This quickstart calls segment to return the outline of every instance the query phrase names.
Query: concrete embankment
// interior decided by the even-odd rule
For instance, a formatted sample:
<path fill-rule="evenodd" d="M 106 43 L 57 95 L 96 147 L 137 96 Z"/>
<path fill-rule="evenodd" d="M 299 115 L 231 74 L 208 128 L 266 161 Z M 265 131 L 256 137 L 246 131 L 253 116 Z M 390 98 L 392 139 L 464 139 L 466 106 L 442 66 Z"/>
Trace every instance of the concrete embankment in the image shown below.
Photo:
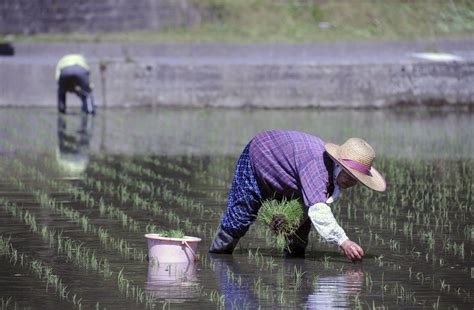
<path fill-rule="evenodd" d="M 101 107 L 170 106 L 262 107 L 275 108 L 304 107 L 374 107 L 381 108 L 402 105 L 445 105 L 472 109 L 474 101 L 474 38 L 442 41 L 387 42 L 347 44 L 289 45 L 217 45 L 132 44 L 15 44 L 15 57 L 0 57 L 0 106 L 54 106 L 56 101 L 56 84 L 54 80 L 54 68 L 57 61 L 64 54 L 74 52 L 84 53 L 91 65 L 91 79 L 95 86 L 95 96 Z"/>

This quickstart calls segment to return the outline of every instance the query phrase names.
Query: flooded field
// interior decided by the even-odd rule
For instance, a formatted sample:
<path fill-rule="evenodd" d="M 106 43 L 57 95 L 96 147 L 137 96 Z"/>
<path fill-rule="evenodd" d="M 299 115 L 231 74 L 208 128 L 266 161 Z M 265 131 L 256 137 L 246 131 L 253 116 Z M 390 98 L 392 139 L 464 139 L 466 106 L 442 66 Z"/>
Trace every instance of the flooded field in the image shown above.
<path fill-rule="evenodd" d="M 68 308 L 91 309 L 289 309 L 330 309 L 334 308 L 379 309 L 417 308 L 436 309 L 472 309 L 474 305 L 473 264 L 474 114 L 442 111 L 415 111 L 227 110 L 198 110 L 152 109 L 100 111 L 96 117 L 73 114 L 61 117 L 52 109 L 0 109 L 0 288 L 2 309 L 53 309 Z M 326 244 L 313 229 L 306 259 L 284 259 L 267 229 L 261 224 L 253 225 L 232 256 L 211 256 L 207 251 L 224 210 L 235 163 L 243 147 L 256 132 L 268 129 L 288 129 L 304 131 L 340 144 L 352 135 L 363 138 L 373 145 L 377 153 L 375 167 L 384 174 L 388 184 L 387 192 L 379 194 L 358 186 L 343 193 L 332 210 L 350 238 L 362 245 L 367 255 L 362 263 L 351 264 L 336 247 Z M 153 266 L 148 264 L 145 232 L 178 228 L 203 240 L 198 247 L 199 261 L 195 264 Z"/>

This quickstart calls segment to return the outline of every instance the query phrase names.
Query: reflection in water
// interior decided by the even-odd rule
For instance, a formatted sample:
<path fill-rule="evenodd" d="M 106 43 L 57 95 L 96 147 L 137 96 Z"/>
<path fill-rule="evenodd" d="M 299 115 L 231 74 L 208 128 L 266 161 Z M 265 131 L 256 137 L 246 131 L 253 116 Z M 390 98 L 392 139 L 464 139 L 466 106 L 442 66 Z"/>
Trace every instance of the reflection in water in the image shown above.
<path fill-rule="evenodd" d="M 57 161 L 62 170 L 66 172 L 70 176 L 76 176 L 85 170 L 89 161 L 90 140 L 92 136 L 94 116 L 84 114 L 80 115 L 79 126 L 74 126 L 77 121 L 77 115 L 64 115 L 58 114 L 57 121 L 57 125 L 58 147 L 56 155 Z M 73 125 L 73 129 L 68 128 L 68 122 L 70 126 Z"/>
<path fill-rule="evenodd" d="M 249 281 L 243 281 L 241 282 L 237 281 L 237 277 L 244 275 L 244 274 L 239 263 L 234 261 L 232 255 L 228 255 L 210 254 L 211 261 L 222 292 L 225 296 L 225 309 L 234 309 L 237 304 L 238 308 L 247 309 L 254 309 L 258 308 L 259 302 L 252 289 L 252 283 Z"/>
<path fill-rule="evenodd" d="M 185 263 L 175 264 L 171 263 L 158 265 L 150 263 L 148 266 L 147 291 L 147 295 L 153 299 L 165 299 L 174 303 L 178 302 L 183 302 L 190 299 L 199 297 L 199 293 L 197 289 L 198 284 L 196 274 L 196 263 Z"/>
<path fill-rule="evenodd" d="M 315 284 L 314 292 L 308 296 L 306 306 L 307 309 L 323 309 L 346 308 L 352 308 L 351 302 L 348 297 L 357 294 L 361 289 L 363 282 L 363 271 L 360 269 L 352 269 L 344 271 L 343 275 L 333 276 L 325 276 L 319 277 Z"/>
<path fill-rule="evenodd" d="M 356 267 L 346 270 L 342 275 L 332 276 L 321 276 L 315 277 L 314 287 L 313 291 L 300 291 L 307 296 L 302 296 L 302 300 L 305 300 L 305 309 L 317 309 L 352 308 L 352 297 L 361 291 L 364 277 L 362 269 Z M 241 271 L 242 267 L 239 262 L 233 260 L 233 256 L 223 255 L 211 255 L 211 261 L 222 292 L 225 296 L 225 309 L 233 309 L 237 304 L 239 308 L 250 309 L 255 309 L 259 308 L 260 304 L 258 297 L 252 288 L 252 281 L 246 280 L 240 281 L 237 279 L 248 279 L 248 275 L 254 275 Z M 297 266 L 308 275 L 315 275 L 314 265 L 310 266 L 304 264 Z"/>

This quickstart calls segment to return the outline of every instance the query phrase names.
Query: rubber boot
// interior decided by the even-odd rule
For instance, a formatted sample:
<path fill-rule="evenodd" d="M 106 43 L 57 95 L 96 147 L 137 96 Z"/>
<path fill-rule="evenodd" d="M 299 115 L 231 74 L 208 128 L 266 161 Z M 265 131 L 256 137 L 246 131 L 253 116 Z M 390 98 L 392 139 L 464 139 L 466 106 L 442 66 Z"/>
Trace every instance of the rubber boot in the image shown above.
<path fill-rule="evenodd" d="M 311 227 L 311 223 L 308 218 L 297 230 L 294 234 L 287 238 L 287 242 L 286 247 L 284 251 L 284 258 L 305 258 L 305 251 L 308 244 L 308 237 Z"/>
<path fill-rule="evenodd" d="M 58 105 L 58 111 L 63 114 L 67 113 L 66 112 L 66 106 L 64 102 L 59 102 Z"/>
<path fill-rule="evenodd" d="M 83 93 L 82 96 L 85 96 L 81 99 L 83 100 L 82 111 L 83 112 L 88 114 L 95 115 L 96 113 L 96 108 L 94 102 L 94 100 L 92 94 L 88 93 L 90 94 Z"/>
<path fill-rule="evenodd" d="M 236 246 L 239 240 L 239 238 L 235 238 L 230 235 L 227 233 L 219 226 L 215 237 L 209 249 L 209 253 L 224 254 L 232 254 L 234 249 Z"/>

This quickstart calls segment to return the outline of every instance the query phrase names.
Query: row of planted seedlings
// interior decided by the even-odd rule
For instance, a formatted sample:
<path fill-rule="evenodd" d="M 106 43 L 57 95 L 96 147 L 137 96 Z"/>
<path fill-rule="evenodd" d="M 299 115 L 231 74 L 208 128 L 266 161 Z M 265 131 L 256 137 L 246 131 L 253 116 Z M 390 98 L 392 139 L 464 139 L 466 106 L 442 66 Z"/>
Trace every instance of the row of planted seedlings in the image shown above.
<path fill-rule="evenodd" d="M 184 201 L 185 199 L 180 195 L 174 195 L 171 191 L 167 190 L 165 186 L 157 189 L 157 193 L 161 191 L 166 200 L 172 199 L 177 200 L 181 203 L 185 203 L 185 207 L 192 207 L 197 206 L 202 212 L 203 208 L 201 204 L 194 204 L 188 200 Z M 81 200 L 89 204 L 94 204 L 94 202 L 91 194 L 85 191 L 81 191 L 80 189 L 73 194 L 76 196 L 81 196 Z M 120 198 L 121 202 L 127 202 L 131 195 L 131 193 L 127 193 L 127 189 L 126 186 L 120 186 L 119 188 Z M 124 182 L 131 181 L 126 175 L 120 175 L 120 181 Z M 122 216 L 124 222 L 128 221 L 125 217 L 124 213 L 118 213 L 117 216 Z M 148 182 L 149 187 L 153 189 L 155 182 Z M 99 190 L 101 187 L 100 180 L 95 182 Z M 102 209 L 104 209 L 104 205 L 101 204 Z M 143 181 L 140 185 L 144 185 Z M 173 180 L 174 179 L 167 179 L 173 181 Z M 184 190 L 181 187 L 180 190 Z M 112 192 L 117 192 L 116 190 Z M 134 222 L 132 220 L 130 222 Z"/>
<path fill-rule="evenodd" d="M 87 223 L 88 221 L 89 220 L 84 220 L 84 219 L 83 215 L 81 218 L 81 222 L 83 223 Z M 50 205 L 54 205 L 55 204 L 50 202 L 52 201 L 49 202 Z M 82 224 L 83 228 L 85 225 L 85 227 L 89 226 L 87 225 Z M 101 231 L 99 228 L 97 231 Z M 104 232 L 102 229 L 102 233 Z M 46 182 L 48 181 L 46 180 L 45 180 Z M 123 278 L 122 281 L 123 283 Z"/>
<path fill-rule="evenodd" d="M 91 231 L 97 233 L 102 243 L 110 243 L 112 248 L 117 249 L 120 253 L 128 258 L 130 253 L 134 253 L 133 258 L 143 261 L 144 253 L 138 249 L 130 246 L 128 242 L 122 239 L 111 237 L 107 230 L 99 228 L 97 230 L 90 222 L 92 221 L 75 210 L 71 210 L 60 205 L 57 209 L 63 214 L 67 214 L 71 215 L 71 219 L 75 220 L 87 232 Z M 134 295 L 134 291 L 139 287 L 137 286 L 130 285 L 128 280 L 124 278 L 124 272 L 119 272 L 120 283 L 127 283 L 127 295 L 129 294 L 128 289 L 132 290 L 130 294 Z M 40 193 L 40 198 L 46 205 L 54 207 L 56 205 L 54 199 L 48 198 L 45 193 Z M 61 182 L 56 182 L 46 177 L 43 182 L 49 182 L 56 190 L 60 190 Z M 148 228 L 153 226 L 145 223 L 138 223 L 133 220 L 129 220 L 129 222 L 134 223 L 133 227 L 141 227 L 143 230 L 146 224 Z M 91 204 L 91 200 L 89 196 L 81 195 L 79 196 L 86 198 L 82 202 L 85 204 Z M 208 296 L 212 296 L 216 295 L 216 292 L 206 292 L 205 290 L 201 290 L 201 294 Z M 220 303 L 219 299 L 215 299 L 214 302 Z M 18 165 L 17 161 L 14 165 Z M 115 211 L 113 214 L 117 214 Z M 24 167 L 25 169 L 29 168 Z M 177 224 L 173 221 L 174 224 Z M 37 179 L 38 175 L 36 175 Z"/>
<path fill-rule="evenodd" d="M 458 264 L 466 260 L 466 255 L 464 250 L 464 240 L 471 241 L 472 237 L 469 232 L 472 227 L 465 217 L 471 212 L 470 205 L 470 193 L 472 190 L 472 184 L 466 183 L 459 183 L 458 189 L 454 189 L 447 183 L 458 182 L 456 181 L 448 180 L 442 182 L 445 184 L 427 185 L 422 183 L 407 187 L 404 186 L 396 191 L 401 194 L 401 204 L 407 204 L 407 201 L 413 201 L 409 208 L 405 205 L 403 214 L 398 215 L 405 221 L 402 227 L 396 227 L 396 223 L 388 225 L 393 233 L 399 233 L 403 232 L 404 237 L 411 242 L 421 240 L 421 246 L 423 251 L 415 251 L 418 257 L 423 256 L 426 262 L 442 267 L 446 264 L 447 258 L 441 255 L 451 255 L 451 262 L 454 258 Z M 458 193 L 463 186 L 465 190 L 463 194 Z M 451 236 L 457 236 L 458 240 L 450 240 Z M 436 176 L 429 174 L 423 177 L 432 178 Z M 451 203 L 456 205 L 456 207 L 448 207 Z M 388 218 L 384 214 L 381 218 Z M 396 199 L 394 196 L 388 199 Z M 424 256 L 421 252 L 427 252 Z M 436 244 L 439 248 L 434 248 Z"/>
<path fill-rule="evenodd" d="M 375 250 L 383 254 L 376 258 L 377 266 L 388 267 L 398 270 L 395 275 L 405 274 L 405 283 L 414 284 L 415 288 L 429 287 L 435 292 L 439 291 L 439 295 L 432 302 L 432 306 L 439 305 L 444 299 L 448 302 L 461 303 L 469 302 L 471 298 L 470 288 L 459 283 L 452 285 L 441 275 L 441 271 L 448 275 L 454 271 L 464 276 L 468 272 L 463 249 L 463 240 L 473 241 L 468 231 L 473 228 L 469 221 L 465 221 L 465 215 L 471 200 L 472 184 L 464 182 L 461 186 L 465 190 L 446 190 L 444 186 L 453 181 L 447 177 L 433 192 L 433 185 L 429 185 L 419 182 L 413 186 L 408 186 L 414 176 L 420 180 L 434 178 L 433 169 L 427 162 L 414 167 L 419 170 L 414 172 L 412 163 L 408 167 L 396 161 L 389 161 L 384 168 L 389 179 L 393 180 L 388 193 L 384 196 L 378 196 L 370 191 L 352 192 L 346 203 L 359 212 L 343 213 L 346 218 L 356 221 L 357 217 L 369 226 L 357 234 L 369 235 L 368 248 L 375 246 Z M 422 266 L 427 264 L 437 268 L 436 273 L 428 274 L 417 266 Z M 456 201 L 458 207 L 447 210 L 445 201 Z M 460 170 L 466 170 L 468 166 L 464 163 L 460 163 Z M 412 300 L 413 304 L 422 303 L 413 296 Z M 452 235 L 456 236 L 457 240 L 450 239 Z M 457 171 L 456 164 L 451 171 Z M 416 216 L 423 212 L 423 216 Z M 452 197 L 453 192 L 456 198 Z"/>
<path fill-rule="evenodd" d="M 236 160 L 235 156 L 222 156 L 196 155 L 189 154 L 178 156 L 180 157 L 149 155 L 140 156 L 139 162 L 148 166 L 142 168 L 150 168 L 155 171 L 158 169 L 160 171 L 167 170 L 174 173 L 178 173 L 178 177 L 177 182 L 180 182 L 188 177 L 192 177 L 193 183 L 192 185 L 193 191 L 203 195 L 220 201 L 227 198 L 227 194 L 233 175 L 233 170 Z M 120 124 L 126 124 L 127 120 L 122 117 L 116 116 L 110 121 Z M 124 125 L 118 128 L 126 128 L 126 125 Z M 199 190 L 204 187 L 207 190 Z M 124 131 L 124 136 L 128 135 Z"/>
<path fill-rule="evenodd" d="M 82 298 L 78 294 L 73 292 L 64 282 L 62 278 L 54 272 L 53 268 L 46 263 L 33 256 L 16 249 L 11 242 L 11 238 L 0 234 L 0 255 L 6 259 L 11 265 L 26 269 L 35 277 L 43 282 L 47 291 L 51 291 L 59 297 L 57 298 L 66 303 L 70 303 L 69 306 L 80 309 L 82 308 Z M 8 297 L 2 296 L 1 309 L 20 308 L 20 304 L 12 297 Z M 100 303 L 98 301 L 95 305 L 95 309 L 101 309 Z M 0 203 L 3 204 L 8 203 L 1 199 Z M 22 216 L 23 214 L 17 208 L 14 212 L 19 211 Z M 31 217 L 27 220 L 32 221 Z M 12 209 L 11 205 L 8 206 Z"/>
<path fill-rule="evenodd" d="M 67 236 L 60 231 L 50 227 L 46 224 L 41 225 L 37 224 L 35 213 L 41 212 L 34 204 L 30 210 L 25 207 L 21 207 L 11 202 L 6 201 L 3 206 L 12 216 L 16 216 L 18 220 L 22 220 L 25 224 L 30 226 L 30 230 L 34 233 L 40 234 L 50 247 L 55 247 L 58 253 L 64 255 L 71 261 L 81 269 L 91 270 L 99 274 L 103 275 L 104 279 L 110 279 L 114 274 L 110 268 L 108 257 L 98 257 L 94 250 L 84 245 L 84 241 Z M 15 176 L 11 176 L 9 182 L 25 193 L 30 193 L 37 198 L 42 209 L 51 209 L 51 215 L 58 214 L 68 220 L 73 220 L 76 224 L 82 228 L 85 233 L 93 233 L 100 236 L 100 240 L 106 240 L 107 231 L 103 228 L 94 226 L 86 216 L 80 215 L 75 211 L 49 198 L 45 192 L 31 187 Z M 138 286 L 129 284 L 132 282 L 127 279 L 119 272 L 117 278 L 117 284 L 120 291 L 137 302 L 148 304 L 143 290 Z M 13 172 L 11 168 L 18 168 L 20 164 L 16 163 L 9 167 L 9 173 Z M 26 170 L 31 169 L 31 167 L 21 167 L 24 176 Z M 49 218 L 40 220 L 48 222 Z"/>
<path fill-rule="evenodd" d="M 387 229 L 381 231 L 380 227 L 368 227 L 370 236 L 368 248 L 372 245 L 378 246 L 376 249 L 385 254 L 380 256 L 376 259 L 378 266 L 386 266 L 398 271 L 397 276 L 406 271 L 406 258 L 416 252 L 419 258 L 420 251 L 416 251 L 415 247 L 410 246 L 410 250 L 401 248 L 400 243 L 401 236 L 397 236 L 392 225 L 386 225 Z M 416 271 L 416 264 L 420 265 L 420 262 L 416 260 L 410 260 L 415 265 L 409 267 L 407 272 L 408 276 L 408 280 L 406 282 L 410 283 L 412 279 L 418 279 L 421 285 L 429 285 L 436 292 L 436 288 L 439 284 L 440 291 L 445 291 L 446 283 L 445 279 L 435 279 L 435 274 L 431 277 L 428 275 L 425 276 L 422 271 Z M 465 292 L 462 287 L 457 287 L 457 289 L 452 291 L 452 292 L 456 291 L 456 295 L 460 295 L 464 292 L 469 297 L 469 291 Z M 382 237 L 380 237 L 388 233 L 393 234 L 388 241 Z M 439 304 L 439 298 L 437 301 L 432 304 Z M 428 261 L 428 257 L 426 256 L 425 260 Z M 405 229 L 403 233 L 407 233 Z M 375 241 L 372 244 L 371 241 Z"/>

